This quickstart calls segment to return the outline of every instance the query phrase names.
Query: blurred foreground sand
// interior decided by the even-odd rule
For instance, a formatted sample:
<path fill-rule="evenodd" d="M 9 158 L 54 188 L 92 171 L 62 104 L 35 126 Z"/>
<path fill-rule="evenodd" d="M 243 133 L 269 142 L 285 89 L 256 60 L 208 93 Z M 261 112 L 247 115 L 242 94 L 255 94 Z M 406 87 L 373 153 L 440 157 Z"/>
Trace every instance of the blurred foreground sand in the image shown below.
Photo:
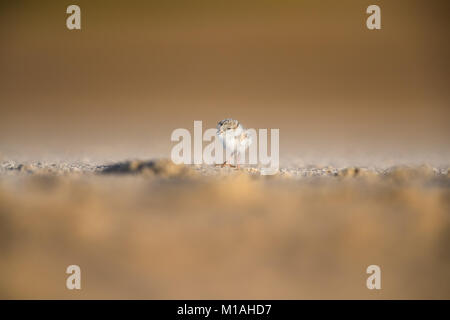
<path fill-rule="evenodd" d="M 165 161 L 125 163 L 113 166 L 97 166 L 85 164 L 22 164 L 4 161 L 0 168 L 0 298 L 59 298 L 218 299 L 222 298 L 253 299 L 350 298 L 450 298 L 450 182 L 448 168 L 416 167 L 392 167 L 387 169 L 341 168 L 324 167 L 286 168 L 277 176 L 260 176 L 257 169 L 234 170 L 205 167 L 179 167 Z M 65 288 L 66 266 L 78 264 L 82 271 L 82 291 L 70 291 Z M 380 265 L 382 272 L 382 291 L 371 291 L 366 288 L 366 267 L 372 264 Z"/>

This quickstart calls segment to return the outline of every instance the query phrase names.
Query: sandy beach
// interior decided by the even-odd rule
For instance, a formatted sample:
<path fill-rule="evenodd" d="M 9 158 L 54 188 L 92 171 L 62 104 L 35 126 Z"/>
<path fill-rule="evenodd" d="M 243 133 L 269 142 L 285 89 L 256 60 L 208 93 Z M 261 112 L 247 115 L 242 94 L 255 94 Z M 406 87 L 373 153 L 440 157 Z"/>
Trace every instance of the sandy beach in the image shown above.
<path fill-rule="evenodd" d="M 392 167 L 384 169 L 316 167 L 302 168 L 282 168 L 276 176 L 261 176 L 257 168 L 232 169 L 203 166 L 177 166 L 166 160 L 154 160 L 95 165 L 84 163 L 28 163 L 2 162 L 0 174 L 0 274 L 0 298 L 41 298 L 236 299 L 367 298 L 421 299 L 450 297 L 450 216 L 450 180 L 448 168 L 419 167 Z M 83 289 L 75 293 L 65 288 L 65 268 L 71 264 L 80 265 L 83 276 Z M 382 290 L 372 291 L 366 289 L 366 267 L 373 264 L 379 265 L 383 271 Z"/>

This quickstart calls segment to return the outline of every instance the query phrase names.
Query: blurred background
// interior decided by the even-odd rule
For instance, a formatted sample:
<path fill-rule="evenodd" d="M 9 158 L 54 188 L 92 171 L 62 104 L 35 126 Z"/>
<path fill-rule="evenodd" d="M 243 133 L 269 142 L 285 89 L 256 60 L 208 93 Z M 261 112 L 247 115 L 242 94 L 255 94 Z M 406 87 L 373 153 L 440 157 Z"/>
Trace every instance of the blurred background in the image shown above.
<path fill-rule="evenodd" d="M 192 129 L 194 120 L 203 120 L 205 128 L 215 127 L 218 120 L 227 117 L 237 118 L 248 128 L 280 128 L 281 160 L 294 159 L 305 162 L 329 162 L 351 158 L 357 162 L 407 161 L 446 164 L 449 157 L 450 118 L 449 63 L 449 1 L 314 1 L 310 0 L 208 1 L 22 1 L 2 1 L 0 7 L 0 157 L 52 159 L 67 158 L 106 160 L 139 157 L 169 156 L 171 147 L 170 134 L 177 127 Z M 382 30 L 372 31 L 366 28 L 366 9 L 371 3 L 381 6 Z M 66 29 L 66 7 L 71 4 L 80 5 L 82 30 Z"/>

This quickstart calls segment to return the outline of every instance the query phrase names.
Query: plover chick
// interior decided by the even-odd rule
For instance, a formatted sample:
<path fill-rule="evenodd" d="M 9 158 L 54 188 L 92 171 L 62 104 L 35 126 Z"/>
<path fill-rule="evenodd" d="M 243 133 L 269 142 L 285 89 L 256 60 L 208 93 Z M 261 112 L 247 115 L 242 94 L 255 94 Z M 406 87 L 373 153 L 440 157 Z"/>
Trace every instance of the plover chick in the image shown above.
<path fill-rule="evenodd" d="M 237 167 L 240 168 L 240 157 L 241 153 L 244 153 L 248 146 L 252 143 L 252 139 L 249 130 L 244 129 L 244 128 L 238 121 L 233 119 L 228 118 L 218 122 L 217 127 L 217 135 L 221 142 L 222 142 L 230 157 L 237 157 Z M 226 155 L 226 159 L 222 166 L 229 165 L 228 160 Z"/>

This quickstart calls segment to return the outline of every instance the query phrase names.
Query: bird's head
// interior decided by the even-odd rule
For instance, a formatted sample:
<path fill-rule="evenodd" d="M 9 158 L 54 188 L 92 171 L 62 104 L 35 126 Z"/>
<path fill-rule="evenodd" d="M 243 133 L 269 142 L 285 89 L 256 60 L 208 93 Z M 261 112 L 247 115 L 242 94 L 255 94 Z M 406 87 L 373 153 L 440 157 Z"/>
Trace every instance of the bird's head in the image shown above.
<path fill-rule="evenodd" d="M 230 118 L 219 121 L 217 125 L 217 134 L 219 135 L 223 135 L 227 134 L 228 135 L 232 135 L 236 136 L 240 134 L 242 130 L 242 127 L 240 123 L 236 120 Z"/>

